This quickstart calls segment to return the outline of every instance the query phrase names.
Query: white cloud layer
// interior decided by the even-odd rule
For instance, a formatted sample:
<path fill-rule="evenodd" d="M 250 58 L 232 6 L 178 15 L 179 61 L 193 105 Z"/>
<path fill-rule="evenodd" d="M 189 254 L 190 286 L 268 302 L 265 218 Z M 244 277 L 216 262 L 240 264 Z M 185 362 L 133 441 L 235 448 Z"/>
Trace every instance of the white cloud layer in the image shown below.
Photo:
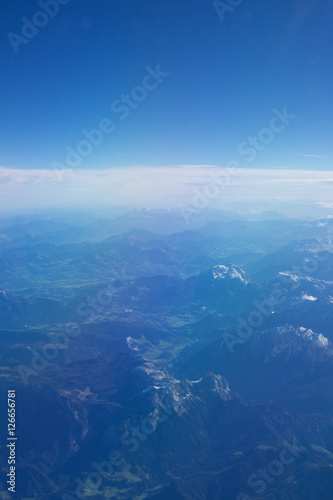
<path fill-rule="evenodd" d="M 29 170 L 0 167 L 0 209 L 2 213 L 20 209 L 51 208 L 83 208 L 117 206 L 140 207 L 146 205 L 163 208 L 192 204 L 195 193 L 201 192 L 206 188 L 215 189 L 218 194 L 211 199 L 211 206 L 221 207 L 230 202 L 241 201 L 253 202 L 276 199 L 289 202 L 307 201 L 312 203 L 319 202 L 327 204 L 332 203 L 333 171 L 309 171 L 281 169 L 241 169 L 236 173 L 230 174 L 227 182 L 217 185 L 212 177 L 225 171 L 222 167 L 199 165 L 182 165 L 175 167 L 151 167 L 139 166 L 120 168 L 88 170 L 80 169 L 70 170 L 60 173 L 47 169 L 42 170 L 34 169 Z"/>

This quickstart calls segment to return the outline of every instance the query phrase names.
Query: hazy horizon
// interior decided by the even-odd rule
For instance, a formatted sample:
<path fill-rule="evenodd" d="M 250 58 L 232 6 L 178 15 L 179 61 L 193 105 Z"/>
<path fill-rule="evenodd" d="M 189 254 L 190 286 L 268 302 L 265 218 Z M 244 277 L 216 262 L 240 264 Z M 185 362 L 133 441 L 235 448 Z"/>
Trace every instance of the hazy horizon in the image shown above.
<path fill-rule="evenodd" d="M 122 207 L 126 210 L 145 207 L 182 210 L 195 212 L 212 209 L 228 209 L 242 204 L 255 210 L 275 209 L 291 216 L 290 205 L 303 207 L 304 215 L 316 217 L 320 206 L 322 215 L 331 215 L 330 208 L 333 212 L 332 194 L 333 174 L 329 171 L 305 171 L 285 169 L 263 169 L 189 165 L 173 167 L 148 167 L 138 166 L 98 170 L 72 169 L 57 171 L 45 169 L 25 170 L 0 167 L 0 193 L 1 199 L 0 214 L 39 210 L 54 210 L 117 209 Z"/>

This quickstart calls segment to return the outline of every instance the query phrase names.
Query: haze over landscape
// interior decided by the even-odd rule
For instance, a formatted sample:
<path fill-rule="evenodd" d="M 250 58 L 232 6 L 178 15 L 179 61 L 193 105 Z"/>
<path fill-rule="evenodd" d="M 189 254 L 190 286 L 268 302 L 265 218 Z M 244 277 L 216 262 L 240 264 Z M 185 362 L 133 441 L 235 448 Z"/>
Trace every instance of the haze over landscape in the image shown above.
<path fill-rule="evenodd" d="M 331 500 L 333 493 L 333 257 L 332 40 L 333 11 L 330 0 L 284 0 L 269 2 L 230 0 L 88 2 L 84 0 L 15 0 L 4 6 L 0 21 L 2 78 L 0 84 L 1 123 L 0 192 L 0 498 L 26 500 L 112 499 L 126 500 Z"/>

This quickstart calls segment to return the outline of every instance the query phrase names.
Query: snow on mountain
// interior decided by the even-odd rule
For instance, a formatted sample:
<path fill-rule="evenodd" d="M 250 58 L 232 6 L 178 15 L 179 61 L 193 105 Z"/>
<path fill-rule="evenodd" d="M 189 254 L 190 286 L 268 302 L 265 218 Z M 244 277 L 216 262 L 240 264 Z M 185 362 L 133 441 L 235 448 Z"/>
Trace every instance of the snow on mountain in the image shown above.
<path fill-rule="evenodd" d="M 303 299 L 301 300 L 316 301 L 317 299 L 317 297 L 315 297 L 308 295 L 305 293 L 303 293 L 301 298 Z"/>
<path fill-rule="evenodd" d="M 222 265 L 217 265 L 213 267 L 213 275 L 214 279 L 223 279 L 227 278 L 232 279 L 237 279 L 241 281 L 242 283 L 246 284 L 249 282 L 246 278 L 245 272 L 240 268 L 236 266 L 229 266 L 229 267 Z"/>

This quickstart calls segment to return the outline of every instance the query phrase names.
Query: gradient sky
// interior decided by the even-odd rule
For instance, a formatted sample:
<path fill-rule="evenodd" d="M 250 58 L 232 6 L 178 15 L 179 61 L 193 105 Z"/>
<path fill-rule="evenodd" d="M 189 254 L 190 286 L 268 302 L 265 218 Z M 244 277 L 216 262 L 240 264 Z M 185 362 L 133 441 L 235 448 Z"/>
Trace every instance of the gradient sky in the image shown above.
<path fill-rule="evenodd" d="M 21 36 L 24 16 L 30 20 L 40 8 L 37 1 L 14 0 L 2 4 L 1 29 L 1 154 L 0 165 L 24 168 L 49 168 L 53 161 L 64 161 L 67 145 L 74 147 L 83 139 L 81 131 L 93 129 L 104 117 L 114 118 L 116 129 L 84 161 L 82 167 L 93 168 L 138 165 L 221 164 L 235 157 L 239 144 L 268 124 L 272 109 L 285 107 L 297 117 L 288 130 L 275 139 L 256 160 L 256 167 L 331 168 L 333 155 L 332 127 L 333 33 L 333 5 L 331 0 L 273 0 L 269 2 L 245 0 L 221 21 L 211 1 L 197 0 L 171 0 L 167 2 L 125 0 L 120 2 L 69 0 L 27 44 L 20 43 L 16 55 L 7 36 L 11 32 Z M 110 109 L 110 104 L 123 93 L 128 93 L 142 82 L 147 64 L 154 68 L 158 65 L 169 75 L 157 89 L 148 93 L 147 98 L 122 121 Z"/>
<path fill-rule="evenodd" d="M 222 165 L 231 160 L 237 160 L 246 168 L 318 170 L 332 170 L 333 148 L 332 134 L 333 82 L 333 5 L 331 0 L 301 0 L 243 1 L 231 11 L 225 12 L 223 22 L 211 0 L 170 0 L 166 2 L 151 0 L 122 1 L 60 0 L 59 11 L 53 18 L 46 17 L 47 24 L 23 42 L 14 36 L 25 34 L 23 17 L 31 21 L 41 8 L 37 1 L 14 0 L 3 3 L 0 22 L 2 67 L 0 89 L 1 123 L 0 167 L 19 169 L 51 169 L 55 162 L 65 164 L 67 147 L 75 149 L 84 138 L 82 131 L 95 129 L 105 117 L 112 121 L 114 127 L 86 157 L 81 156 L 77 168 L 98 169 L 140 166 L 148 167 L 186 165 Z M 274 134 L 255 156 L 240 154 L 239 147 L 261 131 L 270 124 L 274 114 L 273 109 L 282 111 L 285 107 L 295 118 L 280 132 Z M 117 113 L 111 110 L 111 104 L 141 85 L 149 67 L 154 69 L 158 66 L 167 76 L 127 113 Z M 37 17 L 37 22 L 43 23 L 43 18 Z"/>

